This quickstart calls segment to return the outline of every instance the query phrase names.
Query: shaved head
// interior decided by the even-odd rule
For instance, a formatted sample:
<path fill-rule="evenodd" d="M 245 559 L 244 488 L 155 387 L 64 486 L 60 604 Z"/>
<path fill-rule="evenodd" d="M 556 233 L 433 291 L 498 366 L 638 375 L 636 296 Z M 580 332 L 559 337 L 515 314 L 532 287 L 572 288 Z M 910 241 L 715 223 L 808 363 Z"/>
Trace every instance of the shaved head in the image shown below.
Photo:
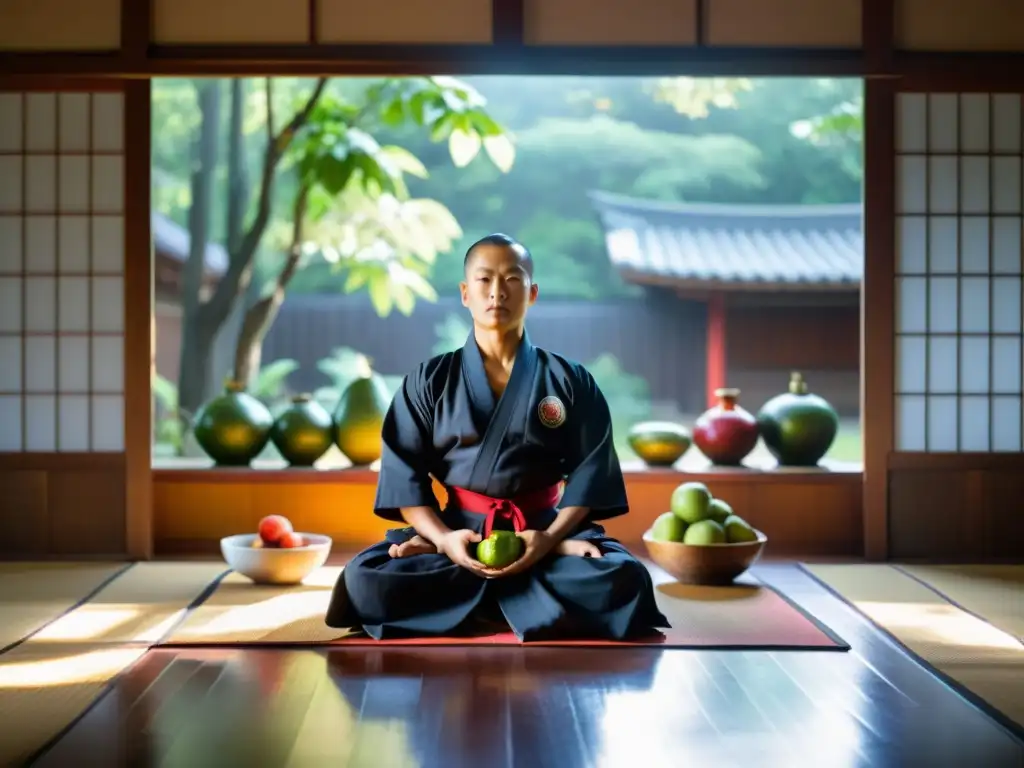
<path fill-rule="evenodd" d="M 468 270 L 475 254 L 483 248 L 498 248 L 507 249 L 516 254 L 519 264 L 532 281 L 533 277 L 533 259 L 529 250 L 521 243 L 510 236 L 500 233 L 494 233 L 486 236 L 473 243 L 467 250 L 464 259 L 464 272 Z"/>

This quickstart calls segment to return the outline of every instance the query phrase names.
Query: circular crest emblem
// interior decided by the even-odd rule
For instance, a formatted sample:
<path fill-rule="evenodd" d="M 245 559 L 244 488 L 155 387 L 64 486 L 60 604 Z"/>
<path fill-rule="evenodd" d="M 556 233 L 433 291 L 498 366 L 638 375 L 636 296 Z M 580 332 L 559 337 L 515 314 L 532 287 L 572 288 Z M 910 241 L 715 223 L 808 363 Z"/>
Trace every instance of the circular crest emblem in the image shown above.
<path fill-rule="evenodd" d="M 551 428 L 556 428 L 562 425 L 566 419 L 566 410 L 561 400 L 553 396 L 549 396 L 542 399 L 538 406 L 538 413 L 541 423 L 545 426 Z"/>

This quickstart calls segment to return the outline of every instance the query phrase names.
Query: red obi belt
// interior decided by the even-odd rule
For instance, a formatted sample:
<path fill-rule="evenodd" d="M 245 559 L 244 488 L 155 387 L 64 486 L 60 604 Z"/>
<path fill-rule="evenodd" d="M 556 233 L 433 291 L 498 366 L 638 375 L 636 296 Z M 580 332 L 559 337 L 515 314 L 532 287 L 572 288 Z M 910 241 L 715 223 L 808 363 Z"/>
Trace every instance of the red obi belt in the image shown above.
<path fill-rule="evenodd" d="M 527 517 L 538 512 L 554 508 L 558 502 L 562 491 L 561 483 L 510 499 L 498 499 L 453 486 L 448 487 L 449 495 L 463 511 L 486 516 L 483 536 L 486 538 L 492 531 L 494 520 L 499 519 L 510 521 L 515 532 L 520 532 L 528 528 Z"/>

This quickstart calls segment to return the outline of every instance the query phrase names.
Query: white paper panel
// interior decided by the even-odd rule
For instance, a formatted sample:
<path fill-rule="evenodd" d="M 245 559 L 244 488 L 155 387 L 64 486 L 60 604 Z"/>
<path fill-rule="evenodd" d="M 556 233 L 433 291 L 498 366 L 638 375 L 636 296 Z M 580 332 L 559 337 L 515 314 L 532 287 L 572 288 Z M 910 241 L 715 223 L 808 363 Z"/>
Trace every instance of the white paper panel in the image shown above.
<path fill-rule="evenodd" d="M 59 389 L 60 393 L 85 393 L 89 391 L 90 349 L 90 341 L 88 337 L 72 336 L 64 336 L 59 339 L 58 349 L 59 357 L 58 367 Z"/>
<path fill-rule="evenodd" d="M 909 214 L 927 214 L 928 199 L 927 190 L 927 157 L 910 155 L 898 157 L 896 172 L 897 176 L 898 198 L 897 197 L 898 213 Z"/>
<path fill-rule="evenodd" d="M 121 213 L 123 206 L 123 189 L 124 185 L 123 170 L 123 157 L 119 155 L 97 155 L 92 158 L 92 211 L 99 213 Z"/>
<path fill-rule="evenodd" d="M 22 378 L 22 337 L 18 335 L 1 335 L 0 340 L 0 392 L 17 393 L 23 391 Z M 6 430 L 6 425 L 0 420 L 0 431 Z"/>
<path fill-rule="evenodd" d="M 56 391 L 56 336 L 29 336 L 24 340 L 25 370 L 25 393 L 51 393 Z"/>
<path fill-rule="evenodd" d="M 925 395 L 904 395 L 895 397 L 895 412 L 896 416 L 895 433 L 895 445 L 897 450 L 908 451 L 925 451 Z"/>
<path fill-rule="evenodd" d="M 56 450 L 56 397 L 52 395 L 37 395 L 27 394 L 25 398 L 25 410 L 26 432 L 25 449 L 29 451 L 40 451 L 47 452 Z"/>
<path fill-rule="evenodd" d="M 897 218 L 896 232 L 897 236 L 897 274 L 924 274 L 928 268 L 928 218 L 921 216 L 903 216 Z"/>
<path fill-rule="evenodd" d="M 995 152 L 1004 153 L 1020 153 L 1022 149 L 1021 94 L 996 94 L 993 98 L 992 108 L 993 114 L 993 148 Z"/>
<path fill-rule="evenodd" d="M 0 94 L 0 363 L 0 412 L 0 451 L 54 451 L 123 450 L 123 384 L 124 246 L 123 195 L 123 95 L 41 92 L 28 94 Z M 115 335 L 90 337 L 90 331 Z"/>
<path fill-rule="evenodd" d="M 990 211 L 990 205 L 989 192 L 991 184 L 990 177 L 990 162 L 988 157 L 964 156 L 960 160 L 960 175 L 959 179 L 960 195 L 960 211 L 969 214 L 984 214 Z M 936 183 L 945 183 L 940 179 L 936 179 Z"/>
<path fill-rule="evenodd" d="M 986 94 L 963 94 L 960 98 L 960 128 L 959 145 L 960 151 L 967 153 L 985 153 L 990 151 L 990 96 Z"/>
<path fill-rule="evenodd" d="M 56 271 L 56 251 L 57 243 L 56 218 L 52 216 L 27 216 L 25 222 L 25 251 L 24 255 L 26 273 L 31 274 L 35 273 L 52 274 Z"/>
<path fill-rule="evenodd" d="M 57 160 L 55 155 L 32 155 L 24 157 L 25 165 L 25 210 L 29 213 L 55 213 L 57 200 L 56 194 L 57 184 L 56 176 L 57 170 Z"/>
<path fill-rule="evenodd" d="M 90 232 L 88 216 L 61 216 L 58 223 L 58 246 L 59 250 L 58 259 L 58 271 L 64 275 L 83 275 L 89 273 L 89 248 Z"/>
<path fill-rule="evenodd" d="M 0 332 L 14 332 L 20 334 L 23 328 L 22 310 L 23 300 L 22 278 L 18 277 L 0 276 Z"/>
<path fill-rule="evenodd" d="M 124 447 L 124 408 L 123 397 L 119 395 L 95 395 L 91 398 L 92 402 L 92 450 L 97 451 L 122 451 Z"/>
<path fill-rule="evenodd" d="M 91 136 L 92 148 L 94 152 L 123 152 L 123 95 L 115 93 L 98 93 L 92 95 L 92 127 Z"/>
<path fill-rule="evenodd" d="M 959 208 L 958 194 L 960 187 L 958 162 L 956 157 L 944 156 L 930 156 L 928 160 L 928 197 L 929 213 L 934 214 L 950 214 L 957 213 Z"/>
<path fill-rule="evenodd" d="M 970 217 L 961 219 L 960 229 L 961 233 L 959 271 L 965 274 L 988 274 L 990 267 L 990 217 Z"/>
<path fill-rule="evenodd" d="M 1024 124 L 1020 94 L 935 94 L 900 94 L 896 114 L 896 172 L 898 217 L 896 236 L 895 329 L 898 335 L 895 341 L 895 431 L 898 451 L 1021 451 L 1022 442 L 1021 412 L 1024 353 L 1024 286 L 1021 278 L 1024 267 Z"/>
<path fill-rule="evenodd" d="M 93 216 L 92 221 L 92 272 L 100 273 L 122 274 L 124 267 L 124 221 L 122 216 Z"/>
<path fill-rule="evenodd" d="M 60 179 L 59 204 L 59 210 L 63 213 L 85 213 L 89 212 L 90 192 L 90 165 L 92 161 L 88 156 L 80 155 L 65 155 L 60 157 L 59 168 Z"/>
<path fill-rule="evenodd" d="M 60 93 L 59 98 L 59 151 L 64 152 L 85 152 L 89 150 L 90 95 L 86 93 Z"/>
<path fill-rule="evenodd" d="M 989 450 L 990 437 L 989 433 L 990 421 L 990 404 L 988 396 L 965 396 L 960 399 L 959 409 L 960 427 L 960 439 L 959 450 L 967 452 L 985 452 Z"/>
<path fill-rule="evenodd" d="M 993 189 L 992 198 L 992 212 L 998 214 L 1021 214 L 1021 157 L 993 157 L 992 162 Z"/>
<path fill-rule="evenodd" d="M 117 277 L 97 277 L 92 279 L 92 331 L 97 332 L 111 332 L 118 333 L 123 332 L 123 317 L 124 313 L 123 290 L 123 278 Z"/>
<path fill-rule="evenodd" d="M 909 153 L 923 153 L 927 151 L 927 95 L 905 93 L 898 96 L 897 107 L 896 147 L 898 152 Z"/>
<path fill-rule="evenodd" d="M 23 208 L 23 157 L 18 155 L 0 155 L 0 213 L 21 213 Z"/>
<path fill-rule="evenodd" d="M 297 2 L 282 3 L 277 0 L 217 0 L 216 4 L 205 0 L 154 0 L 152 8 L 153 28 L 153 42 L 160 44 L 279 44 L 284 43 L 305 44 L 309 37 L 308 4 Z M 406 23 L 401 9 L 379 3 L 360 4 L 350 9 L 349 16 L 357 28 L 366 23 L 359 17 L 368 16 L 372 19 L 393 19 L 400 24 Z M 430 5 L 438 25 L 445 18 L 444 11 Z M 410 6 L 410 12 L 426 13 L 423 3 Z"/>
<path fill-rule="evenodd" d="M 965 336 L 960 339 L 959 386 L 958 391 L 962 393 L 981 394 L 987 394 L 990 389 L 990 368 L 991 362 L 990 347 L 991 339 L 987 336 L 974 337 L 970 336 Z"/>
<path fill-rule="evenodd" d="M 58 409 L 59 421 L 58 450 L 65 452 L 85 452 L 89 450 L 90 424 L 89 397 L 82 395 L 69 395 L 60 397 Z"/>
<path fill-rule="evenodd" d="M 56 280 L 51 277 L 29 277 L 25 279 L 24 292 L 24 302 L 25 330 L 31 332 L 43 332 L 50 333 L 56 331 Z"/>
<path fill-rule="evenodd" d="M 957 274 L 959 260 L 958 246 L 959 238 L 959 223 L 957 217 L 945 216 L 937 216 L 929 218 L 928 227 L 928 271 L 933 274 Z"/>
<path fill-rule="evenodd" d="M 928 391 L 932 393 L 955 394 L 958 390 L 957 341 L 955 337 L 933 337 L 928 338 Z"/>
<path fill-rule="evenodd" d="M 1016 396 L 1012 397 L 995 396 L 992 401 L 992 450 L 997 451 L 1003 451 L 1018 452 L 1022 450 L 1022 421 L 1021 398 Z"/>
<path fill-rule="evenodd" d="M 929 287 L 928 306 L 928 327 L 930 332 L 937 333 L 955 333 L 958 328 L 958 311 L 957 278 L 949 277 L 928 278 Z"/>
<path fill-rule="evenodd" d="M 89 277 L 60 277 L 58 281 L 58 300 L 59 330 L 63 332 L 81 333 L 88 332 L 90 327 L 89 308 Z"/>
<path fill-rule="evenodd" d="M 23 267 L 22 255 L 23 245 L 23 220 L 21 216 L 0 215 L 0 275 L 20 273 Z"/>
<path fill-rule="evenodd" d="M 17 395 L 0 395 L 0 424 L 4 425 L 4 429 L 0 429 L 0 451 L 7 452 L 17 452 L 22 450 L 22 398 Z"/>
<path fill-rule="evenodd" d="M 97 336 L 92 339 L 92 391 L 99 393 L 120 393 L 124 391 L 124 367 L 123 352 L 124 340 L 122 336 L 109 336 L 101 337 Z"/>
<path fill-rule="evenodd" d="M 401 0 L 379 0 L 371 5 L 359 0 L 319 0 L 318 28 L 320 40 L 327 43 L 456 44 L 474 43 L 487 44 L 493 40 L 492 7 L 490 0 L 436 0 L 430 3 L 408 3 Z M 531 33 L 538 25 L 533 17 L 535 5 L 527 1 L 525 11 L 525 35 L 528 43 L 535 42 Z M 282 34 L 286 28 L 293 28 L 295 17 L 288 17 L 285 24 L 275 24 L 275 34 Z M 540 6 L 554 5 L 556 13 L 560 4 L 564 13 L 564 0 L 541 0 Z M 592 0 L 591 14 L 600 14 L 604 0 Z M 644 15 L 643 3 L 634 0 L 636 15 Z M 232 19 L 233 34 L 243 33 L 236 21 Z M 674 21 L 674 13 L 668 21 Z M 248 4 L 254 0 L 243 0 Z"/>
<path fill-rule="evenodd" d="M 927 406 L 927 447 L 928 451 L 949 452 L 957 450 L 958 436 L 957 412 L 958 408 L 957 397 L 946 395 L 929 395 Z"/>
<path fill-rule="evenodd" d="M 1020 278 L 1008 277 L 993 277 L 992 282 L 992 330 L 996 333 L 1020 333 L 1022 318 L 1021 291 L 1022 287 Z"/>
<path fill-rule="evenodd" d="M 934 153 L 955 153 L 958 149 L 959 107 L 957 94 L 943 93 L 939 94 L 931 94 L 929 98 L 928 125 L 929 150 Z"/>
<path fill-rule="evenodd" d="M 1022 228 L 1024 221 L 1018 217 L 997 217 L 992 222 L 992 271 L 997 274 L 1022 274 Z"/>
<path fill-rule="evenodd" d="M 988 333 L 990 329 L 990 279 L 986 277 L 962 277 L 961 282 L 961 299 L 962 305 L 960 329 L 966 333 Z"/>
<path fill-rule="evenodd" d="M 23 126 L 23 114 L 22 110 L 23 98 L 20 93 L 0 93 L 0 152 L 23 152 L 22 140 Z"/>
<path fill-rule="evenodd" d="M 26 115 L 25 134 L 25 149 L 30 152 L 56 152 L 57 143 L 56 94 L 51 92 L 42 93 L 27 93 L 25 100 Z"/>
<path fill-rule="evenodd" d="M 992 339 L 992 390 L 997 393 L 1004 394 L 1019 393 L 1021 389 L 1022 363 L 1022 339 L 1018 337 L 997 337 Z"/>
<path fill-rule="evenodd" d="M 927 385 L 927 336 L 899 336 L 896 340 L 896 392 L 901 393 L 925 393 Z"/>
<path fill-rule="evenodd" d="M 897 278 L 896 293 L 897 314 L 896 319 L 896 329 L 898 333 L 922 333 L 927 331 L 927 278 Z"/>

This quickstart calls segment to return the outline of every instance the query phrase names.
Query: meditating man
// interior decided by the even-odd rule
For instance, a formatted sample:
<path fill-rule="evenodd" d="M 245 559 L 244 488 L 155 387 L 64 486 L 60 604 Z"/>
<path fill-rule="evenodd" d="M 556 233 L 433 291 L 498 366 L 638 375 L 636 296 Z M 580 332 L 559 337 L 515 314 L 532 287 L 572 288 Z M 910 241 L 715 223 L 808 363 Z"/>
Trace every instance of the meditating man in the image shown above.
<path fill-rule="evenodd" d="M 383 450 L 374 513 L 407 526 L 389 530 L 386 539 L 356 555 L 343 571 L 335 587 L 325 621 L 331 627 L 360 627 L 373 638 L 467 634 L 490 622 L 505 622 L 522 641 L 563 637 L 621 639 L 644 635 L 670 625 L 655 604 L 652 580 L 644 566 L 595 522 L 628 513 L 625 485 L 614 446 L 608 405 L 590 373 L 583 366 L 532 345 L 524 327 L 527 310 L 538 299 L 531 254 L 524 246 L 505 235 L 491 235 L 475 243 L 466 253 L 460 298 L 472 315 L 473 331 L 462 348 L 430 359 L 405 378 L 391 405 L 383 426 Z M 488 568 L 476 558 L 476 544 L 497 529 L 517 531 L 525 545 L 522 556 L 504 568 Z M 447 503 L 442 511 L 432 488 L 432 476 L 447 489 Z"/>

